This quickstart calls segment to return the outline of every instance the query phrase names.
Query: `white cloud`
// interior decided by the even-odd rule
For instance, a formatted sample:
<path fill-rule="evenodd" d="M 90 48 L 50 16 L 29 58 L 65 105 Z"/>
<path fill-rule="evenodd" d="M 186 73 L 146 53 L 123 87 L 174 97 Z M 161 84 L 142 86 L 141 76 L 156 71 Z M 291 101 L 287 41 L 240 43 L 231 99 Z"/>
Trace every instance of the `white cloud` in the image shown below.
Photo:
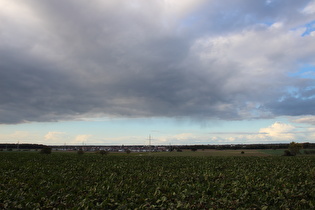
<path fill-rule="evenodd" d="M 238 131 L 232 132 L 211 132 L 206 134 L 196 133 L 180 133 L 173 135 L 160 136 L 155 139 L 154 144 L 163 144 L 165 145 L 170 144 L 174 145 L 197 144 L 242 144 L 265 143 L 287 143 L 293 141 L 300 142 L 315 141 L 315 128 L 303 128 L 297 127 L 291 124 L 280 122 L 275 122 L 269 126 L 261 128 L 256 132 L 251 132 L 247 131 L 243 132 Z"/>
<path fill-rule="evenodd" d="M 234 76 L 244 76 L 245 72 L 249 76 L 253 77 L 260 76 L 267 76 L 272 78 L 277 75 L 280 75 L 293 69 L 292 65 L 296 68 L 296 60 L 299 60 L 300 58 L 313 52 L 314 54 L 314 45 L 312 40 L 303 39 L 301 36 L 304 30 L 287 31 L 282 29 L 282 23 L 276 23 L 269 27 L 260 27 L 247 29 L 239 33 L 235 33 L 224 36 L 210 37 L 202 38 L 196 41 L 192 49 L 198 54 L 201 61 L 216 70 L 216 67 L 221 67 L 221 71 L 230 71 L 230 73 L 234 73 Z M 226 69 L 231 66 L 235 67 L 231 69 Z M 260 78 L 252 78 L 256 80 Z"/>
<path fill-rule="evenodd" d="M 309 135 L 307 139 L 309 141 L 315 141 L 315 128 L 309 128 L 308 131 L 309 131 Z"/>
<path fill-rule="evenodd" d="M 199 134 L 191 133 L 178 133 L 178 134 L 162 136 L 156 137 L 154 142 L 152 143 L 157 144 L 165 144 L 163 145 L 171 144 L 175 145 L 194 144 L 199 144 L 199 143 L 204 141 L 208 137 Z"/>
<path fill-rule="evenodd" d="M 3 143 L 37 143 L 41 144 L 42 143 L 42 139 L 40 135 L 38 133 L 34 132 L 26 131 L 22 130 L 18 130 L 11 133 L 1 133 L 0 136 L 0 142 Z"/>
<path fill-rule="evenodd" d="M 306 116 L 296 119 L 292 120 L 293 122 L 300 123 L 304 123 L 308 124 L 315 125 L 315 116 Z"/>
<path fill-rule="evenodd" d="M 175 17 L 179 18 L 194 10 L 197 7 L 202 4 L 206 0 L 180 0 L 182 1 L 174 0 L 164 0 L 164 7 L 167 13 L 174 15 L 175 15 Z"/>
<path fill-rule="evenodd" d="M 68 137 L 65 132 L 51 131 L 47 133 L 44 137 L 45 141 L 45 144 L 64 144 L 66 141 L 67 143 Z"/>
<path fill-rule="evenodd" d="M 98 143 L 102 143 L 92 138 L 94 136 L 87 134 L 82 134 L 74 136 L 66 133 L 67 132 L 51 131 L 44 136 L 45 140 L 44 144 L 52 144 L 61 145 L 65 144 L 72 145 L 93 144 Z"/>
<path fill-rule="evenodd" d="M 273 24 L 270 26 L 271 31 L 272 30 L 277 29 L 281 29 L 283 27 L 283 23 L 281 22 L 277 22 Z"/>
<path fill-rule="evenodd" d="M 190 133 L 180 133 L 182 134 L 178 134 L 173 137 L 174 139 L 181 140 L 185 140 L 193 138 L 195 138 L 194 134 Z"/>
<path fill-rule="evenodd" d="M 297 71 L 299 67 L 299 61 L 303 60 L 307 62 L 312 62 L 311 55 L 315 53 L 315 45 L 314 38 L 310 38 L 300 37 L 305 29 L 291 30 L 287 30 L 280 22 L 268 27 L 263 27 L 259 26 L 246 29 L 241 32 L 233 33 L 222 36 L 213 36 L 201 38 L 197 40 L 190 51 L 199 58 L 210 78 L 211 77 L 225 77 L 226 80 L 220 86 L 226 93 L 231 94 L 235 93 L 239 96 L 245 96 L 249 102 L 265 103 L 267 101 L 279 97 L 282 91 L 280 91 L 281 87 L 296 85 L 287 75 L 291 72 Z"/>
<path fill-rule="evenodd" d="M 92 135 L 83 134 L 81 135 L 77 135 L 74 140 L 73 143 L 78 144 L 89 144 L 89 139 L 91 139 Z"/>
<path fill-rule="evenodd" d="M 302 13 L 306 14 L 307 15 L 314 14 L 315 12 L 315 1 L 314 0 L 310 2 L 302 11 Z"/>
<path fill-rule="evenodd" d="M 315 140 L 315 136 L 310 129 L 300 129 L 290 124 L 280 122 L 276 122 L 269 126 L 264 128 L 260 128 L 258 132 L 229 132 L 216 133 L 221 134 L 212 137 L 208 137 L 210 144 L 220 143 L 229 144 L 242 144 L 263 143 L 269 143 L 282 142 L 287 143 L 291 141 L 296 141 L 300 142 L 313 141 Z"/>
<path fill-rule="evenodd" d="M 269 138 L 273 140 L 277 140 L 281 141 L 286 140 L 291 141 L 289 140 L 294 140 L 296 136 L 293 131 L 294 131 L 295 127 L 292 125 L 279 122 L 275 122 L 274 124 L 266 128 L 261 128 L 259 132 L 262 133 L 259 135 L 263 135 L 266 136 L 269 140 Z"/>
<path fill-rule="evenodd" d="M 265 3 L 267 5 L 271 4 L 272 2 L 272 0 L 266 0 Z"/>
<path fill-rule="evenodd" d="M 31 9 L 22 2 L 21 1 L 17 3 L 18 2 L 12 1 L 0 1 L 0 12 L 1 10 L 0 16 L 7 17 L 11 19 L 12 22 L 12 19 L 21 23 L 25 21 L 34 21 L 38 19 L 34 16 L 34 15 Z"/>

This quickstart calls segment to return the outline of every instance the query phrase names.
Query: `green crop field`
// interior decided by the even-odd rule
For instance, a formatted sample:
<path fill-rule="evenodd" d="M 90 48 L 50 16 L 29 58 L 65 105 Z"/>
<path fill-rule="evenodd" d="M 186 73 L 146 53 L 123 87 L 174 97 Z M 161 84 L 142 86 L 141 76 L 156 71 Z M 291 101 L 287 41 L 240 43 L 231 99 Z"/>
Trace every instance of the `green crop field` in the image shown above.
<path fill-rule="evenodd" d="M 266 154 L 280 156 L 284 154 L 285 149 L 279 149 L 275 150 L 269 149 L 265 149 L 267 150 L 260 150 L 258 151 L 262 152 Z"/>
<path fill-rule="evenodd" d="M 264 150 L 218 150 L 210 149 L 208 150 L 199 150 L 195 152 L 194 152 L 190 150 L 184 150 L 181 152 L 155 152 L 157 153 L 152 152 L 151 155 L 154 156 L 173 156 L 171 157 L 178 156 L 204 156 L 221 156 L 219 157 L 226 156 L 269 156 L 273 154 L 270 154 Z M 242 151 L 244 152 L 242 155 Z M 283 150 L 282 153 L 283 155 Z"/>
<path fill-rule="evenodd" d="M 179 156 L 131 155 L 102 155 L 91 153 L 82 154 L 55 152 L 49 155 L 40 154 L 36 152 L 0 152 L 0 209 L 139 209 L 314 209 L 315 201 L 315 156 L 297 156 L 293 157 L 273 156 Z"/>

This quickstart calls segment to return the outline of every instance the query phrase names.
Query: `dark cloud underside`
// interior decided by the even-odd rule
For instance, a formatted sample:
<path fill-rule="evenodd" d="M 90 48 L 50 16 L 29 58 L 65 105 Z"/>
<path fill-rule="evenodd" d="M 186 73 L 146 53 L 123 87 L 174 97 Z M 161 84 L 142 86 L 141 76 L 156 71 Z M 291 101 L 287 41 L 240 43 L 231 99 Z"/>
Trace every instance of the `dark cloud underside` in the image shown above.
<path fill-rule="evenodd" d="M 314 114 L 314 89 L 310 88 L 314 82 L 313 78 L 308 78 L 308 86 L 299 78 L 288 77 L 288 74 L 297 71 L 301 62 L 312 64 L 314 56 L 314 36 L 301 37 L 298 28 L 311 18 L 315 19 L 314 15 L 301 13 L 310 1 L 273 1 L 269 4 L 264 1 L 227 1 L 231 4 L 186 0 L 181 5 L 172 0 L 175 6 L 157 1 L 114 1 L 95 1 L 92 5 L 82 1 L 39 1 L 33 0 L 28 2 L 18 1 L 11 3 L 1 3 L 0 8 L 7 12 L 0 15 L 0 88 L 0 123 L 18 123 L 30 121 L 52 121 L 76 119 L 82 117 L 184 117 L 200 119 L 218 118 L 231 120 L 282 115 L 295 115 Z M 307 96 L 281 99 L 287 94 L 287 87 L 300 87 Z"/>

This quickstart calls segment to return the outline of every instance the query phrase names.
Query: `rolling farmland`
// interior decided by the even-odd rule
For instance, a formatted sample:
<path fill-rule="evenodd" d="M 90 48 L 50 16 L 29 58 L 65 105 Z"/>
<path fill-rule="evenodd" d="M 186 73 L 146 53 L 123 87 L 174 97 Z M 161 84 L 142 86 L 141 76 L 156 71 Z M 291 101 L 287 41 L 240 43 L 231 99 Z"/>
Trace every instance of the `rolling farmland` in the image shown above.
<path fill-rule="evenodd" d="M 228 209 L 277 209 L 281 208 L 302 209 L 314 208 L 315 202 L 315 156 L 307 156 L 286 157 L 278 156 L 185 156 L 125 155 L 101 155 L 93 153 L 87 153 L 81 156 L 75 153 L 55 152 L 49 155 L 45 155 L 34 152 L 0 152 L 0 209 L 7 209 L 18 208 L 22 209 L 49 208 L 109 209 L 176 209 L 180 208 L 193 209 Z"/>

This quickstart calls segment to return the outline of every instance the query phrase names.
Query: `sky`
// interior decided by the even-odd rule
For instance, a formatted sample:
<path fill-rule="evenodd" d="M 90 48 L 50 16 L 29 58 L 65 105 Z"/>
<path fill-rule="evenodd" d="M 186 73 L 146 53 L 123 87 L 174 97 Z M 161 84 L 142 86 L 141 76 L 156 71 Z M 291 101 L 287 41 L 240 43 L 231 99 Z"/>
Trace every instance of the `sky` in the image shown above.
<path fill-rule="evenodd" d="M 243 144 L 264 143 L 315 142 L 315 0 L 224 0 L 220 1 L 208 0 L 97 0 L 90 2 L 81 0 L 53 1 L 31 0 L 0 0 L 0 143 L 34 143 L 50 145 L 121 145 L 148 144 L 151 135 L 153 145 L 200 144 Z"/>

